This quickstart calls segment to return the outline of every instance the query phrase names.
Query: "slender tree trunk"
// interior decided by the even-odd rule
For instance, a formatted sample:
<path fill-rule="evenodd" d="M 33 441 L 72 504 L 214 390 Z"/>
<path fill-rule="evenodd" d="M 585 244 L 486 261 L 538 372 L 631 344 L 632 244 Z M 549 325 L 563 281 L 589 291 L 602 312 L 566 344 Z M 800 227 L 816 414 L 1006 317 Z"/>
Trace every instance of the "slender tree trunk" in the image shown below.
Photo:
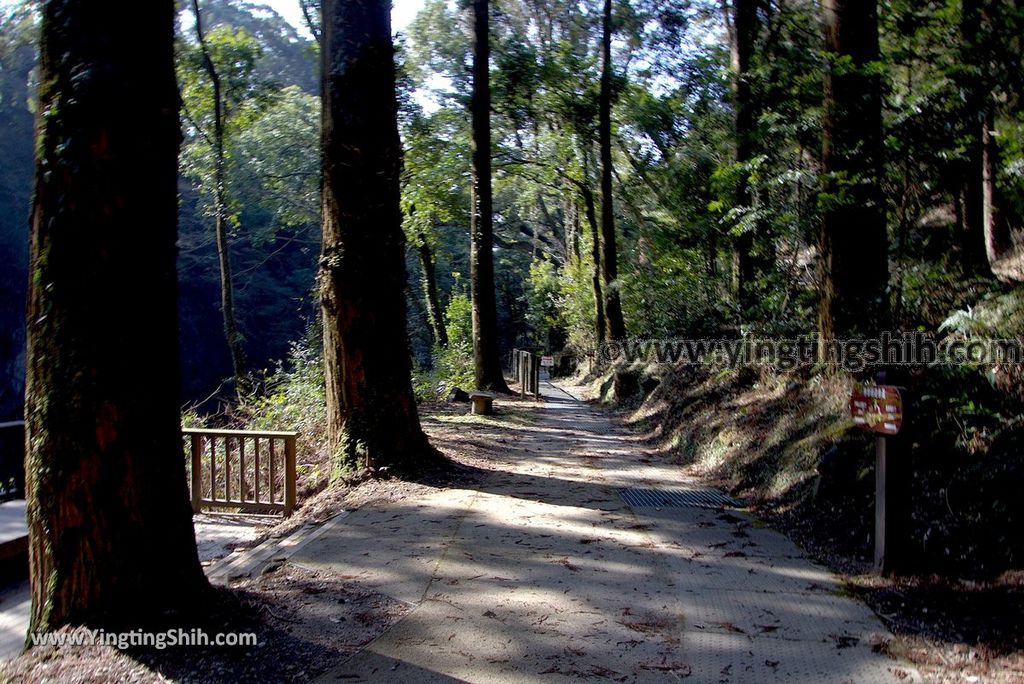
<path fill-rule="evenodd" d="M 113 626 L 156 624 L 164 611 L 188 611 L 210 598 L 195 546 L 180 431 L 176 259 L 177 157 L 180 138 L 173 52 L 175 4 L 169 0 L 89 2 L 82 0 L 51 0 L 43 6 L 37 152 L 31 233 L 26 406 L 26 475 L 32 605 L 31 630 L 51 630 L 68 623 Z M 130 17 L 132 30 L 111 30 Z"/>
<path fill-rule="evenodd" d="M 597 219 L 595 201 L 593 193 L 584 180 L 580 186 L 581 195 L 584 202 L 587 221 L 591 231 L 593 269 L 592 274 L 592 286 L 595 302 L 595 322 L 596 344 L 600 347 L 606 340 L 606 325 L 604 299 L 602 289 L 601 248 L 600 226 Z"/>
<path fill-rule="evenodd" d="M 490 112 L 491 98 L 489 76 L 489 0 L 473 0 L 473 87 L 471 103 L 472 133 L 471 147 L 472 159 L 472 197 L 470 261 L 475 380 L 477 390 L 509 391 L 503 375 L 498 340 L 497 311 L 494 278 L 493 235 L 493 213 Z"/>
<path fill-rule="evenodd" d="M 236 392 L 242 394 L 246 388 L 246 362 L 242 337 L 239 331 L 234 311 L 234 296 L 227 219 L 225 140 L 222 88 L 220 78 L 206 44 L 201 13 L 198 0 L 193 0 L 193 8 L 197 38 L 202 53 L 204 67 L 212 84 L 214 112 L 214 129 L 212 133 L 214 148 L 215 224 L 215 240 L 217 248 L 220 278 L 221 305 L 225 335 L 231 359 Z"/>
<path fill-rule="evenodd" d="M 873 336 L 890 325 L 890 309 L 888 295 L 888 245 L 884 199 L 879 180 L 883 174 L 880 78 L 870 72 L 870 64 L 879 59 L 876 1 L 823 0 L 826 49 L 834 59 L 848 59 L 851 65 L 826 70 L 823 127 L 823 168 L 825 175 L 825 205 L 820 240 L 821 294 L 819 314 L 819 333 L 823 339 Z"/>
<path fill-rule="evenodd" d="M 324 0 L 322 28 L 322 63 L 323 235 L 319 279 L 322 306 L 329 443 L 335 470 L 364 466 L 401 472 L 411 471 L 436 457 L 421 429 L 411 386 L 411 362 L 408 348 L 404 291 L 406 283 L 405 245 L 400 204 L 401 149 L 397 126 L 394 59 L 388 0 Z"/>
<path fill-rule="evenodd" d="M 429 322 L 434 336 L 435 343 L 441 348 L 446 348 L 449 344 L 437 286 L 433 251 L 425 234 L 421 232 L 417 236 L 417 249 L 420 259 L 423 281 L 423 285 Z"/>
<path fill-rule="evenodd" d="M 985 231 L 984 224 L 983 175 L 984 84 L 971 74 L 962 79 L 960 85 L 964 93 L 964 115 L 963 128 L 966 135 L 966 149 L 967 157 L 958 198 L 960 207 L 960 227 L 959 238 L 961 259 L 965 269 L 971 272 L 987 272 Z M 977 65 L 982 62 L 980 52 L 981 8 L 979 0 L 963 0 L 961 16 L 961 59 L 964 64 Z"/>
<path fill-rule="evenodd" d="M 626 334 L 621 305 L 617 269 L 617 244 L 615 230 L 613 198 L 613 167 L 611 145 L 611 73 L 612 69 L 611 54 L 612 13 L 611 0 L 604 0 L 602 19 L 602 66 L 599 97 L 599 140 L 601 171 L 601 196 L 602 265 L 607 331 L 607 338 L 612 341 L 623 340 Z"/>
<path fill-rule="evenodd" d="M 750 74 L 758 30 L 757 0 L 734 0 L 732 8 L 733 16 L 733 43 L 731 47 L 733 65 L 735 126 L 736 143 L 735 150 L 735 162 L 741 166 L 749 164 L 755 155 L 756 111 L 750 80 Z M 759 227 L 753 227 L 734 239 L 733 269 L 734 289 L 741 312 L 747 312 L 755 303 L 753 285 L 756 275 L 755 259 L 753 254 L 755 237 Z M 754 198 L 749 186 L 746 173 L 739 178 L 736 189 L 736 205 L 752 207 Z"/>
<path fill-rule="evenodd" d="M 983 120 L 982 133 L 982 223 L 986 255 L 990 265 L 994 265 L 1009 250 L 1011 241 L 1006 224 L 1000 213 L 1000 194 L 997 184 L 997 177 L 999 165 L 999 150 L 994 136 L 995 128 L 994 106 L 990 104 L 986 109 Z"/>
<path fill-rule="evenodd" d="M 581 258 L 581 248 L 580 235 L 581 225 L 578 205 L 573 193 L 565 191 L 563 199 L 563 210 L 565 229 L 565 241 L 567 253 L 567 263 L 578 263 Z"/>

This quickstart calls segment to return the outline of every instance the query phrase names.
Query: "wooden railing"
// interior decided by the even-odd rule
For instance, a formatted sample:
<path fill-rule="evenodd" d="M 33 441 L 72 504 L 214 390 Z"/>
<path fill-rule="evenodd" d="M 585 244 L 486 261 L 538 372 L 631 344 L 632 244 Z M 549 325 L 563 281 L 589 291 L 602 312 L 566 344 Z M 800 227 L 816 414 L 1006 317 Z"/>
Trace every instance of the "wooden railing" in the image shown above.
<path fill-rule="evenodd" d="M 296 431 L 255 431 L 182 428 L 182 434 L 190 440 L 188 445 L 190 454 L 189 479 L 193 511 L 199 512 L 203 507 L 232 508 L 247 512 L 292 514 L 296 504 Z"/>
<path fill-rule="evenodd" d="M 519 384 L 521 397 L 525 398 L 528 394 L 533 394 L 538 400 L 540 396 L 540 365 L 538 356 L 532 352 L 516 349 L 512 351 L 511 362 L 511 368 L 513 376 Z"/>

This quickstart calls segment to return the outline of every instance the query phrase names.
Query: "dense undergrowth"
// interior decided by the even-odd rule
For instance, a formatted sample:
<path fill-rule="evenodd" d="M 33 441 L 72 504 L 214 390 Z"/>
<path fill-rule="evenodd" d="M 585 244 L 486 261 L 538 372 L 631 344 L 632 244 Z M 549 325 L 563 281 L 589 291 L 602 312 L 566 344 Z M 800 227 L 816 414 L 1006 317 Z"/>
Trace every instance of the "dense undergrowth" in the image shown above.
<path fill-rule="evenodd" d="M 603 395 L 628 409 L 628 422 L 645 434 L 667 457 L 743 497 L 766 512 L 805 525 L 820 546 L 853 559 L 867 560 L 872 554 L 874 478 L 874 437 L 854 427 L 848 413 L 848 400 L 853 378 L 809 368 L 782 373 L 768 368 L 728 370 L 682 366 L 672 368 L 652 365 L 616 369 L 639 377 L 636 396 L 614 398 L 610 373 L 603 377 Z M 1024 520 L 1024 426 L 1018 367 L 924 367 L 912 369 L 905 379 L 906 422 L 900 437 L 890 439 L 890 452 L 902 479 L 901 500 L 906 526 L 904 551 L 906 571 L 983 579 L 1024 565 L 1024 540 L 1018 532 Z M 1006 301 L 994 300 L 995 306 L 1006 307 Z"/>

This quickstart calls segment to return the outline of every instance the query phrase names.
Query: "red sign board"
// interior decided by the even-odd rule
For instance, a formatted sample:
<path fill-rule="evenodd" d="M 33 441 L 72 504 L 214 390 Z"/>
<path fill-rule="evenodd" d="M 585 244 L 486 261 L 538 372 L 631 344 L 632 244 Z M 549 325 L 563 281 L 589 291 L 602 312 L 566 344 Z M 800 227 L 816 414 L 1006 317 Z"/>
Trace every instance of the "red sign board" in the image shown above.
<path fill-rule="evenodd" d="M 851 416 L 856 427 L 882 434 L 895 435 L 901 430 L 903 416 L 903 405 L 901 396 L 898 388 L 890 385 L 866 385 L 857 383 L 854 387 L 849 402 Z"/>

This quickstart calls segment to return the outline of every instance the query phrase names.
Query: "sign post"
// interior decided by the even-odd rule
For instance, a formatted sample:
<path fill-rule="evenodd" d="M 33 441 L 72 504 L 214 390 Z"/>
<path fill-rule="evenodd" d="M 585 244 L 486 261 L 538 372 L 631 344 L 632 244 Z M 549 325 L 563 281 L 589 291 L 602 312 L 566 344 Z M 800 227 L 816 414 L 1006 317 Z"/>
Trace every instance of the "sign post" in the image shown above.
<path fill-rule="evenodd" d="M 897 541 L 892 538 L 890 516 L 887 511 L 887 500 L 889 492 L 889 469 L 888 436 L 897 435 L 902 427 L 903 417 L 903 401 L 898 387 L 884 384 L 886 377 L 884 371 L 876 375 L 877 385 L 855 384 L 850 399 L 850 412 L 855 425 L 862 429 L 876 433 L 875 444 L 875 522 L 874 567 L 878 573 L 891 571 L 893 558 L 890 550 Z"/>

